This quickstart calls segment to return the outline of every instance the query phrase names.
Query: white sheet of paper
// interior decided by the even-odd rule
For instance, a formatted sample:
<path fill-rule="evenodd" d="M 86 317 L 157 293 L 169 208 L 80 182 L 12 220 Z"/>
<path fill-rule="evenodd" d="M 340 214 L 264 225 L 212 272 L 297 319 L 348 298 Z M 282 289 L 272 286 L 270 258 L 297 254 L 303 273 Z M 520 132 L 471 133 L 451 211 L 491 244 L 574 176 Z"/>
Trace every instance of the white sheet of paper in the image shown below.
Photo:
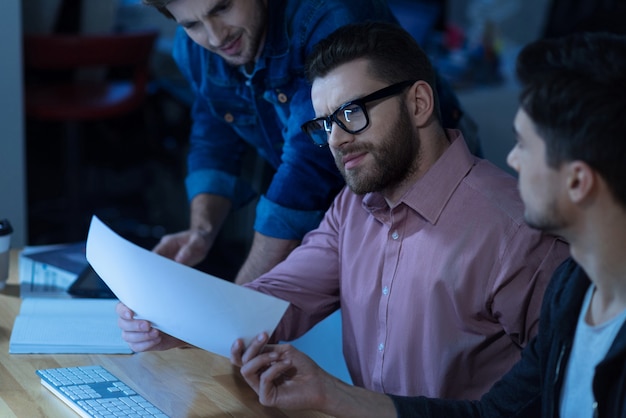
<path fill-rule="evenodd" d="M 200 348 L 228 357 L 232 343 L 238 338 L 242 338 L 246 345 L 258 334 L 264 331 L 271 335 L 288 307 L 288 302 L 226 281 L 173 261 L 138 246 L 122 238 L 94 216 L 89 229 L 86 252 L 87 260 L 120 300 L 136 313 L 138 317 L 148 320 L 158 329 Z"/>

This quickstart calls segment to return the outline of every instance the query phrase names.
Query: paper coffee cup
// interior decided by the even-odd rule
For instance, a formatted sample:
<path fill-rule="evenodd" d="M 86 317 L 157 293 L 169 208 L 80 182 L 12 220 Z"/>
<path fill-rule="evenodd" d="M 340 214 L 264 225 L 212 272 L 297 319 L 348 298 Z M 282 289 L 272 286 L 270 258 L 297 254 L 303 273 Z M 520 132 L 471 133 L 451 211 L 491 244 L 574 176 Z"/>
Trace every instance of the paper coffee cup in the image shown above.
<path fill-rule="evenodd" d="M 0 289 L 4 288 L 8 279 L 9 267 L 10 242 L 12 233 L 13 231 L 11 225 L 8 220 L 4 219 L 0 221 Z"/>

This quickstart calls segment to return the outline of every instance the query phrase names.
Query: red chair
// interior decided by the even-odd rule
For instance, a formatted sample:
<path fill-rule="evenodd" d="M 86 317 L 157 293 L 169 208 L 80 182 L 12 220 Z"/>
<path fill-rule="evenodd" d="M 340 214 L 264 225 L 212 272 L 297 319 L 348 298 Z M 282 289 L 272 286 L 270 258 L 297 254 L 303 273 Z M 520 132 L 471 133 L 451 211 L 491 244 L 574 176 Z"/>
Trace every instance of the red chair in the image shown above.
<path fill-rule="evenodd" d="M 26 117 L 34 120 L 63 122 L 65 129 L 66 168 L 67 218 L 70 228 L 75 230 L 72 239 L 85 239 L 78 232 L 81 201 L 81 125 L 87 122 L 101 121 L 127 115 L 141 107 L 146 96 L 146 89 L 149 78 L 149 62 L 158 32 L 150 30 L 140 32 L 99 35 L 25 35 L 23 47 L 24 70 L 27 75 L 24 88 Z M 101 77 L 78 77 L 88 71 L 93 72 L 96 68 Z M 111 71 L 115 72 L 115 78 L 108 77 Z M 65 73 L 59 78 L 59 72 Z"/>

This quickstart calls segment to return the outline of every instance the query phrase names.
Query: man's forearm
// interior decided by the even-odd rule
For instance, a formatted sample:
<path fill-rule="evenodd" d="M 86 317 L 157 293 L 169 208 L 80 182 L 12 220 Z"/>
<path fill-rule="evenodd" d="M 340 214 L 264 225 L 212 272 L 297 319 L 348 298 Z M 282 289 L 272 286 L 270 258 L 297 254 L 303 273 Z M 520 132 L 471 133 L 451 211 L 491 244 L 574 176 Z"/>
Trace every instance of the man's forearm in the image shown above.
<path fill-rule="evenodd" d="M 326 414 L 331 415 L 337 418 L 350 418 L 354 417 L 365 418 L 396 418 L 396 411 L 393 402 L 387 395 L 370 391 L 359 387 L 353 386 L 340 382 L 329 391 L 330 394 L 323 405 L 320 410 Z"/>
<path fill-rule="evenodd" d="M 190 229 L 202 231 L 210 235 L 213 240 L 222 226 L 230 210 L 232 205 L 230 200 L 221 196 L 203 193 L 195 196 L 191 201 L 190 210 Z"/>
<path fill-rule="evenodd" d="M 274 238 L 255 232 L 253 241 L 249 255 L 240 270 L 235 281 L 238 284 L 245 284 L 255 279 L 270 270 L 277 264 L 284 260 L 288 256 L 290 252 L 300 244 L 300 240 L 289 240 Z"/>

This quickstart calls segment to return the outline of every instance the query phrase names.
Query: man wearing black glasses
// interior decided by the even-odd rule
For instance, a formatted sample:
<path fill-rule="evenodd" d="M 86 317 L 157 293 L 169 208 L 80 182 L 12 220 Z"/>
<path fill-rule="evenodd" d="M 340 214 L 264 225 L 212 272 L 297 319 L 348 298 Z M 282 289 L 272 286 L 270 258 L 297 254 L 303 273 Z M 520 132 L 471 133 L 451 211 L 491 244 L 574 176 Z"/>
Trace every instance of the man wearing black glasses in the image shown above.
<path fill-rule="evenodd" d="M 338 195 L 322 222 L 284 262 L 247 286 L 292 302 L 271 340 L 290 340 L 303 334 L 319 321 L 341 307 L 343 326 L 343 350 L 354 384 L 374 391 L 402 395 L 424 395 L 462 399 L 477 399 L 519 359 L 520 350 L 536 332 L 539 308 L 546 282 L 567 253 L 567 246 L 556 238 L 530 229 L 523 223 L 523 209 L 514 178 L 470 153 L 460 133 L 441 128 L 433 71 L 429 61 L 410 35 L 395 25 L 361 24 L 344 27 L 318 46 L 307 64 L 316 119 L 304 124 L 303 129 L 317 145 L 327 145 L 348 186 Z M 123 335 L 134 350 L 165 349 L 183 344 L 140 321 L 132 320 L 132 313 L 121 304 L 118 308 Z M 242 364 L 243 346 L 240 341 L 233 346 L 233 363 Z"/>

